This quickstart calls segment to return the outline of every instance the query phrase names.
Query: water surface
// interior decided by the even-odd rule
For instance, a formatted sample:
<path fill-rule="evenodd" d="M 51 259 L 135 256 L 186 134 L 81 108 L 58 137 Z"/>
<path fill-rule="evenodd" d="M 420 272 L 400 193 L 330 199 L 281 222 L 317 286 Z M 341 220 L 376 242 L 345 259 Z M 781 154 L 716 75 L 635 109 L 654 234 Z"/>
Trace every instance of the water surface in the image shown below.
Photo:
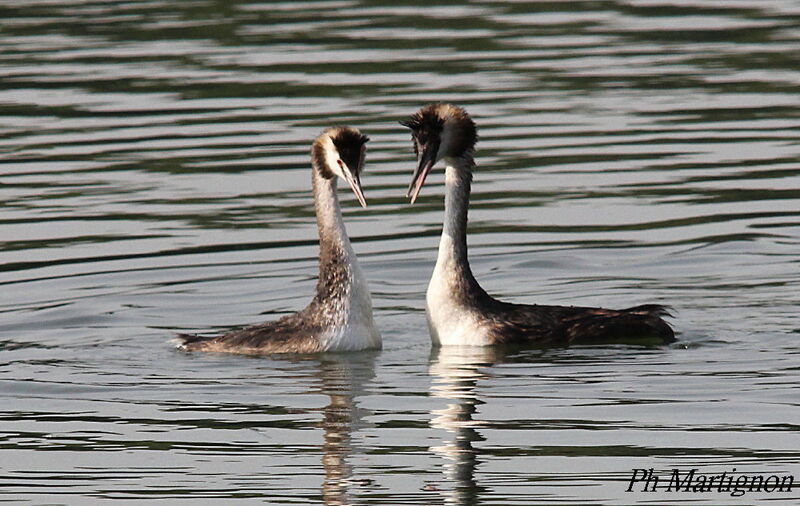
<path fill-rule="evenodd" d="M 0 409 L 0 494 L 14 503 L 92 504 L 105 499 L 183 503 L 229 499 L 274 504 L 381 504 L 724 503 L 735 500 L 725 493 L 625 493 L 633 468 L 800 475 L 797 380 L 800 367 L 800 113 L 796 103 L 800 86 L 800 6 L 790 0 L 406 3 L 345 1 L 271 2 L 51 1 L 5 2 L 0 51 Z M 510 301 L 624 307 L 647 302 L 673 305 L 680 342 L 668 347 L 592 346 L 542 350 L 432 350 L 424 316 L 424 291 L 432 270 L 442 215 L 442 171 L 434 172 L 414 207 L 403 198 L 414 163 L 408 134 L 396 123 L 430 101 L 452 101 L 469 109 L 480 129 L 469 238 L 473 271 L 489 293 Z M 348 356 L 246 357 L 179 353 L 168 341 L 173 331 L 214 332 L 278 317 L 305 306 L 315 285 L 317 245 L 309 183 L 308 143 L 333 123 L 355 125 L 371 136 L 364 185 L 370 208 L 362 211 L 345 189 L 340 193 L 348 228 L 370 285 L 385 350 Z M 799 500 L 793 493 L 749 494 L 739 501 Z"/>

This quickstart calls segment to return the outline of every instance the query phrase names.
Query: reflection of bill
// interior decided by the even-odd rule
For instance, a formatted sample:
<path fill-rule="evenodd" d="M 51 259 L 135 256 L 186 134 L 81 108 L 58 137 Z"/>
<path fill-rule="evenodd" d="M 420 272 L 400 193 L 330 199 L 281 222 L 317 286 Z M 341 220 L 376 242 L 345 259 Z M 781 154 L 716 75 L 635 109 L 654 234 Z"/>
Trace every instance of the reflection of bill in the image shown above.
<path fill-rule="evenodd" d="M 320 393 L 330 397 L 330 401 L 323 409 L 323 418 L 321 423 L 324 433 L 322 463 L 325 476 L 321 489 L 324 505 L 346 505 L 352 503 L 348 488 L 354 483 L 361 485 L 369 485 L 369 480 L 353 480 L 352 469 L 347 460 L 353 451 L 352 434 L 363 425 L 362 419 L 370 414 L 357 406 L 357 398 L 363 394 L 365 385 L 374 378 L 375 353 L 359 353 L 354 355 L 340 354 L 325 356 L 320 362 L 319 376 L 321 381 Z"/>
<path fill-rule="evenodd" d="M 483 401 L 480 400 L 477 389 L 478 381 L 489 376 L 482 370 L 502 359 L 502 352 L 490 347 L 442 347 L 432 351 L 430 366 L 430 372 L 433 377 L 431 392 L 432 397 L 448 399 L 454 401 L 445 408 L 432 411 L 431 427 L 447 430 L 453 437 L 439 446 L 430 449 L 446 459 L 444 467 L 445 482 L 436 487 L 445 491 L 445 503 L 450 504 L 474 504 L 479 500 L 481 493 L 487 490 L 476 483 L 475 472 L 480 463 L 478 458 L 480 451 L 473 448 L 473 442 L 485 440 L 478 430 L 485 426 L 484 422 L 473 419 Z"/>

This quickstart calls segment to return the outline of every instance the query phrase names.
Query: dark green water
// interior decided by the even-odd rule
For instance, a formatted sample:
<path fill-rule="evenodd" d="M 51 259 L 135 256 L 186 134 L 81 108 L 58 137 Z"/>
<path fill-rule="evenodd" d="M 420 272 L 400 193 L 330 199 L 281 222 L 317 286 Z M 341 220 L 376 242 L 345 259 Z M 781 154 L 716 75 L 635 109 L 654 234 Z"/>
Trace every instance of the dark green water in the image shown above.
<path fill-rule="evenodd" d="M 793 475 L 800 484 L 800 101 L 800 4 L 793 0 L 671 0 L 540 2 L 383 2 L 43 1 L 3 2 L 0 15 L 0 500 L 16 504 L 93 504 L 112 499 L 132 502 L 317 504 L 725 504 L 736 500 L 727 493 L 625 493 L 633 468 Z M 490 293 L 511 301 L 624 307 L 647 302 L 671 304 L 680 341 L 671 347 L 600 346 L 545 350 L 432 352 L 424 316 L 424 292 L 434 263 L 442 214 L 442 171 L 435 172 L 414 207 L 403 198 L 414 164 L 408 133 L 396 123 L 430 101 L 451 101 L 468 108 L 481 129 L 469 230 L 473 271 Z M 305 306 L 316 282 L 316 231 L 309 189 L 308 145 L 324 126 L 356 125 L 371 137 L 363 184 L 370 208 L 362 211 L 348 192 L 341 193 L 347 225 L 368 278 L 385 347 L 382 352 L 290 359 L 182 354 L 168 342 L 173 330 L 211 332 L 274 318 Z M 738 503 L 800 501 L 800 485 L 790 493 L 747 493 Z"/>

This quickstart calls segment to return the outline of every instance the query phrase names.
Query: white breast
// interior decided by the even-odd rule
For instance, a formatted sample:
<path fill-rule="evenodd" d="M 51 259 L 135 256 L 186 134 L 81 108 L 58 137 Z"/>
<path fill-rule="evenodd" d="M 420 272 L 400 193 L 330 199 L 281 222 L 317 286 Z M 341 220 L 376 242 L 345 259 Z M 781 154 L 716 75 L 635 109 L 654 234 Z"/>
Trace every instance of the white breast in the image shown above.
<path fill-rule="evenodd" d="M 447 272 L 440 272 L 438 265 L 430 282 L 426 296 L 426 310 L 430 332 L 433 343 L 443 346 L 486 346 L 492 344 L 489 339 L 488 330 L 477 312 L 472 308 L 465 307 L 458 302 L 453 295 L 452 284 Z"/>
<path fill-rule="evenodd" d="M 324 351 L 336 352 L 351 351 L 358 351 L 370 349 L 380 349 L 382 344 L 381 337 L 373 320 L 371 298 L 369 290 L 365 279 L 358 264 L 354 263 L 351 267 L 352 279 L 348 299 L 342 302 L 342 307 L 336 309 L 339 313 L 337 320 L 341 323 L 330 328 L 321 338 L 321 343 Z"/>

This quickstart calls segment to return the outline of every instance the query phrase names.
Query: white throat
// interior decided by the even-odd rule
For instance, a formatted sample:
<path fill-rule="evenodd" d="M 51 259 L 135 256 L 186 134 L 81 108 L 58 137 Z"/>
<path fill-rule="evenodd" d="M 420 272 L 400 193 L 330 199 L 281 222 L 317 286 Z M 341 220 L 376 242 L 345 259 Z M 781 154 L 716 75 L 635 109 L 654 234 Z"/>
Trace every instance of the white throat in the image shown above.
<path fill-rule="evenodd" d="M 446 157 L 445 178 L 445 200 L 443 226 L 437 261 L 437 268 L 452 270 L 458 267 L 461 261 L 466 262 L 466 214 L 469 202 L 470 183 L 459 176 L 459 170 L 452 159 Z"/>
<path fill-rule="evenodd" d="M 437 262 L 426 293 L 426 309 L 431 335 L 435 344 L 446 345 L 486 345 L 485 332 L 481 331 L 480 316 L 475 309 L 465 304 L 465 292 L 469 287 L 465 279 L 472 278 L 467 255 L 466 231 L 471 179 L 471 167 L 461 166 L 470 162 L 463 159 L 445 158 L 445 206 L 442 235 L 440 239 Z"/>
<path fill-rule="evenodd" d="M 381 337 L 374 323 L 372 312 L 371 296 L 366 279 L 361 269 L 345 228 L 336 192 L 336 178 L 328 180 L 316 175 L 314 182 L 315 202 L 320 238 L 321 257 L 323 248 L 330 248 L 335 251 L 344 267 L 344 279 L 335 279 L 343 292 L 343 297 L 332 300 L 319 309 L 328 314 L 334 323 L 321 337 L 321 346 L 324 351 L 354 351 L 368 349 L 379 349 L 381 345 Z M 324 276 L 325 272 L 320 272 L 320 277 Z"/>

